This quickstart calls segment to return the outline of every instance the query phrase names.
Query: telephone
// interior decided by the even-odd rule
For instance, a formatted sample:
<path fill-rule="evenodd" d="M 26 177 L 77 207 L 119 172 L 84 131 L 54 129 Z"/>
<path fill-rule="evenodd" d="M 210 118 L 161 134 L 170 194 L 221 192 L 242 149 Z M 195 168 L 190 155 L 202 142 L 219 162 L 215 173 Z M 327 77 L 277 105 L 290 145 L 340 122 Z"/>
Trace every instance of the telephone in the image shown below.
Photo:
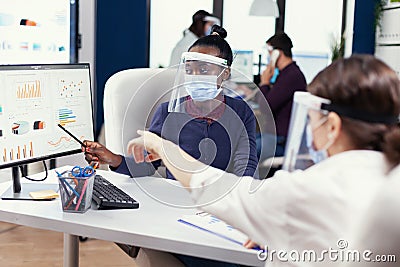
<path fill-rule="evenodd" d="M 276 62 L 279 56 L 280 55 L 279 50 L 275 49 L 271 52 L 270 59 L 270 63 L 275 69 Z"/>

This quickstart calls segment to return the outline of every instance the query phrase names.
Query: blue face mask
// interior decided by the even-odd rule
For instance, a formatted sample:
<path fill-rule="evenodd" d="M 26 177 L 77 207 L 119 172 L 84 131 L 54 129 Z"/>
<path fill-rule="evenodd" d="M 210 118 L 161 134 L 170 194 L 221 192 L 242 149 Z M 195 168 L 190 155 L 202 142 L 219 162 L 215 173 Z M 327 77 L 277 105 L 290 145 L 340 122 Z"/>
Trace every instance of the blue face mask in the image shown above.
<path fill-rule="evenodd" d="M 206 29 L 205 34 L 205 36 L 207 36 L 211 34 L 212 25 L 211 25 Z"/>
<path fill-rule="evenodd" d="M 189 75 L 185 74 L 185 88 L 193 100 L 198 101 L 204 101 L 213 99 L 223 90 L 217 88 L 217 75 Z"/>
<path fill-rule="evenodd" d="M 275 68 L 274 73 L 270 80 L 270 83 L 273 84 L 274 84 L 279 74 L 279 69 L 277 68 Z"/>
<path fill-rule="evenodd" d="M 306 128 L 306 142 L 308 149 L 310 157 L 315 164 L 320 162 L 328 158 L 328 154 L 327 150 L 332 143 L 330 140 L 324 148 L 319 150 L 315 150 L 313 144 L 313 136 L 312 129 L 310 125 L 307 125 Z"/>

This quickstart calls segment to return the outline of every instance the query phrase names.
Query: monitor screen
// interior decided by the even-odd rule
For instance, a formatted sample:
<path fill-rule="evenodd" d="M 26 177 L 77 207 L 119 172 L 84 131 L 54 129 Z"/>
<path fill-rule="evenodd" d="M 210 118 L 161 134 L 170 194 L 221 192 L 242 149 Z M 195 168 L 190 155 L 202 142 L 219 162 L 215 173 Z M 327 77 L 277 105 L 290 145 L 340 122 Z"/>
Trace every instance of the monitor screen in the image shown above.
<path fill-rule="evenodd" d="M 253 51 L 247 50 L 234 50 L 234 58 L 232 64 L 232 68 L 240 72 L 241 75 L 237 75 L 234 80 L 235 82 L 242 83 L 246 83 L 253 82 Z"/>
<path fill-rule="evenodd" d="M 89 63 L 79 64 L 6 65 L 0 66 L 0 168 L 9 167 L 66 155 L 81 152 L 81 145 L 58 126 L 60 124 L 79 139 L 93 140 L 94 136 L 92 102 L 91 98 L 90 75 Z"/>
<path fill-rule="evenodd" d="M 33 1 L 25 0 L 0 0 L 0 64 L 52 63 L 72 63 L 77 62 L 77 50 L 78 4 L 77 0 L 37 0 Z"/>

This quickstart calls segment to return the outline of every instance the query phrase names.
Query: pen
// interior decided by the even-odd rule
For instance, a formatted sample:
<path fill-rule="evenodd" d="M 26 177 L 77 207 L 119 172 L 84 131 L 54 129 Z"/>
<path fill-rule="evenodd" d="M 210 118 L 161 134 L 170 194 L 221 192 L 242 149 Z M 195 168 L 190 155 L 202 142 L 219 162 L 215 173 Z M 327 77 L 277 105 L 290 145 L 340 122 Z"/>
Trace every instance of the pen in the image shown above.
<path fill-rule="evenodd" d="M 68 198 L 70 198 L 70 194 L 69 194 L 68 190 L 65 185 L 65 181 L 63 179 L 59 179 L 61 180 L 59 181 L 63 188 L 64 188 L 64 192 L 65 192 Z"/>
<path fill-rule="evenodd" d="M 78 185 L 75 188 L 75 189 L 64 179 L 66 178 L 58 178 L 65 183 L 78 198 L 80 197 L 80 193 L 77 191 L 79 191 L 77 187 L 78 187 L 79 183 L 78 181 Z"/>
<path fill-rule="evenodd" d="M 74 135 L 66 129 L 60 124 L 58 124 L 59 127 L 69 135 L 73 138 L 84 147 L 86 148 L 87 146 L 80 140 Z"/>
<path fill-rule="evenodd" d="M 81 178 L 79 182 L 78 180 L 78 185 L 77 185 L 74 190 L 71 185 L 66 181 L 65 181 L 67 186 L 74 191 L 73 192 L 73 193 L 68 201 L 67 201 L 65 206 L 63 206 L 65 210 L 69 209 L 70 207 L 74 202 L 74 200 L 76 201 L 80 198 L 81 198 L 84 193 L 82 189 L 84 185 L 85 181 L 84 182 Z M 61 177 L 60 179 L 62 179 Z M 86 181 L 87 183 L 87 180 Z M 86 188 L 85 189 L 86 191 Z"/>

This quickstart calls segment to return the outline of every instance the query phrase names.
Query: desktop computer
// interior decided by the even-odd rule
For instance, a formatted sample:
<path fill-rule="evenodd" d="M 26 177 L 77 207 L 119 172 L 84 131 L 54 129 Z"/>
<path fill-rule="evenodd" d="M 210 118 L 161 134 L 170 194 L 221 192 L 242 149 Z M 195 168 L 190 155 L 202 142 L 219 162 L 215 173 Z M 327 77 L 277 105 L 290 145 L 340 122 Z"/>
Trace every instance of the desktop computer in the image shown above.
<path fill-rule="evenodd" d="M 81 140 L 94 140 L 93 113 L 90 80 L 90 68 L 88 63 L 78 64 L 44 64 L 22 65 L 4 65 L 0 66 L 0 129 L 0 168 L 13 168 L 13 187 L 3 194 L 2 199 L 31 199 L 29 192 L 43 189 L 44 184 L 35 183 L 19 185 L 18 167 L 30 163 L 63 156 L 81 152 L 81 145 L 58 126 L 58 123 L 71 132 Z"/>
<path fill-rule="evenodd" d="M 5 200 L 17 199 L 24 200 L 33 200 L 29 193 L 49 189 L 57 191 L 58 185 L 39 183 L 20 183 L 19 167 L 23 170 L 26 164 L 81 152 L 82 140 L 94 140 L 93 114 L 89 64 L 85 63 L 79 64 L 5 65 L 0 66 L 0 122 L 0 168 L 13 168 L 12 173 L 13 185 L 0 197 Z M 94 183 L 93 199 L 96 203 L 98 209 L 139 208 L 139 203 L 103 177 L 96 175 Z"/>

